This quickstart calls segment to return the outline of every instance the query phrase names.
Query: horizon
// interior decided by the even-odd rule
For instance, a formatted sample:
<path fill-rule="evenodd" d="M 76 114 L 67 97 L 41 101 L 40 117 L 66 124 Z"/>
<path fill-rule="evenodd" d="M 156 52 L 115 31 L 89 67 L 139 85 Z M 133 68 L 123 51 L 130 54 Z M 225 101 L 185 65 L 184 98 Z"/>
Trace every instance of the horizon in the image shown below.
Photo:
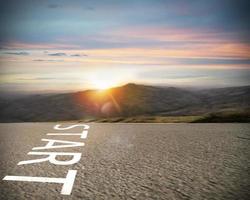
<path fill-rule="evenodd" d="M 145 86 L 159 88 L 172 88 L 181 89 L 189 91 L 198 91 L 205 90 L 222 89 L 231 88 L 246 87 L 250 87 L 250 85 L 235 86 L 217 87 L 196 87 L 194 86 L 186 87 L 166 85 L 156 85 L 142 84 L 138 84 L 130 82 L 131 83 L 126 83 L 122 85 L 119 85 L 105 89 L 90 88 L 81 90 L 70 90 L 64 91 L 66 90 L 58 91 L 50 91 L 46 90 L 37 92 L 25 92 L 21 91 L 17 93 L 17 92 L 11 93 L 13 92 L 3 92 L 0 94 L 0 98 L 3 99 L 7 98 L 8 99 L 13 99 L 24 98 L 30 96 L 49 95 L 68 94 L 82 92 L 90 91 L 101 92 L 105 92 L 113 89 L 120 88 L 124 87 L 131 84 L 133 85 L 140 86 Z"/>
<path fill-rule="evenodd" d="M 131 83 L 156 86 L 186 88 L 218 88 L 244 86 L 250 85 L 250 27 L 248 22 L 249 14 L 249 1 L 241 0 L 236 2 L 224 0 L 218 1 L 213 0 L 208 2 L 204 0 L 200 1 L 193 0 L 188 2 L 180 0 L 176 1 L 164 0 L 114 1 L 108 0 L 100 1 L 48 1 L 22 1 L 12 0 L 2 3 L 0 10 L 0 90 L 2 94 L 37 94 L 49 92 L 62 93 L 73 91 L 83 91 L 89 89 L 105 89 Z"/>

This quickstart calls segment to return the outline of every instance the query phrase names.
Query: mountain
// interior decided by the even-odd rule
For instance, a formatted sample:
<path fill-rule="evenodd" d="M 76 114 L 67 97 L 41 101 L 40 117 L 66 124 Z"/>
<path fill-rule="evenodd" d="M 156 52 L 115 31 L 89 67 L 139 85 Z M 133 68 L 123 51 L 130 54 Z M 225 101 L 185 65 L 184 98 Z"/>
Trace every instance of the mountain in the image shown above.
<path fill-rule="evenodd" d="M 74 120 L 83 119 L 87 117 L 128 117 L 141 115 L 160 116 L 204 115 L 212 112 L 229 111 L 249 111 L 250 105 L 250 86 L 215 89 L 211 89 L 196 91 L 192 91 L 171 87 L 159 87 L 140 85 L 130 83 L 121 87 L 112 88 L 106 91 L 90 90 L 73 93 L 29 96 L 25 98 L 10 100 L 0 100 L 0 122 L 7 122 L 36 121 L 43 121 Z"/>

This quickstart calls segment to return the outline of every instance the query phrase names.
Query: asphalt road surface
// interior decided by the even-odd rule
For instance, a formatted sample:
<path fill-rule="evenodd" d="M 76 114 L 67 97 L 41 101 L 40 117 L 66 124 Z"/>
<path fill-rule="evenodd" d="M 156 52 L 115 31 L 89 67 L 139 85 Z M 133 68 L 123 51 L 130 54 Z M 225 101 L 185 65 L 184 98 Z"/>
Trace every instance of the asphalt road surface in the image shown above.
<path fill-rule="evenodd" d="M 45 199 L 109 199 L 165 199 L 169 200 L 174 199 L 220 199 L 231 200 L 249 199 L 250 195 L 250 124 L 100 124 L 90 123 L 87 138 L 83 139 L 79 136 L 45 135 L 50 132 L 62 132 L 53 130 L 55 123 L 11 123 L 9 124 L 0 124 L 0 196 L 0 200 L 17 199 L 32 199 L 36 200 Z M 27 153 L 33 151 L 40 152 L 31 148 L 47 145 L 43 138 L 81 142 L 85 142 L 84 146 L 50 149 L 41 151 L 81 153 L 80 161 L 70 165 L 58 165 L 52 164 L 47 161 L 38 163 L 17 165 L 20 161 L 36 159 L 47 156 L 28 155 Z M 77 171 L 70 196 L 61 194 L 62 184 L 58 183 L 50 183 L 15 181 L 1 180 L 6 176 L 21 176 L 42 177 L 65 178 L 69 169 Z M 82 131 L 82 127 L 77 127 L 63 132 L 74 132 Z M 59 156 L 62 161 L 69 160 L 69 157 Z M 64 123 L 63 127 L 67 127 L 70 123 Z"/>

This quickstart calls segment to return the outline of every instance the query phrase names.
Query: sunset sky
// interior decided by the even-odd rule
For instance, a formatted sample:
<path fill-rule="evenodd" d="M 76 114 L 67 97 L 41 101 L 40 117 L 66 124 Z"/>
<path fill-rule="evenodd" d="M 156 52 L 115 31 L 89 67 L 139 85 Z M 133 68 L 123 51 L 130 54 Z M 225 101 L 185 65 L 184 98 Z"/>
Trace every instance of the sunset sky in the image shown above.
<path fill-rule="evenodd" d="M 73 91 L 97 88 L 105 82 L 107 87 L 120 85 L 130 82 L 145 84 L 167 86 L 194 87 L 220 87 L 250 85 L 250 26 L 249 1 L 237 0 L 119 0 L 59 0 L 55 1 L 45 0 L 10 0 L 1 2 L 0 11 L 0 91 L 5 92 L 14 92 L 31 93 L 65 91 Z"/>

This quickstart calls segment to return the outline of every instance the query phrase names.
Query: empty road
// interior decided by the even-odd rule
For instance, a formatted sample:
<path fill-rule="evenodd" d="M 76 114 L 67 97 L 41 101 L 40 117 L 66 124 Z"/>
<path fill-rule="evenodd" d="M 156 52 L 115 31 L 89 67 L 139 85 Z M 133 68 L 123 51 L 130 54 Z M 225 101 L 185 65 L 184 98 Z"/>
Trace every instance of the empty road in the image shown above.
<path fill-rule="evenodd" d="M 84 199 L 88 200 L 99 199 L 137 199 L 141 200 L 150 199 L 181 199 L 196 199 L 200 200 L 211 199 L 221 199 L 230 200 L 249 199 L 250 193 L 250 124 L 107 124 L 89 123 L 88 136 L 82 139 L 79 135 L 47 135 L 47 133 L 56 133 L 63 132 L 52 128 L 57 124 L 62 124 L 63 128 L 76 123 L 71 123 L 18 123 L 0 124 L 0 199 L 6 200 L 11 199 L 32 199 L 36 200 L 45 199 Z M 69 170 L 77 171 L 70 195 L 62 195 L 62 183 L 50 183 L 2 180 L 5 176 L 19 176 L 65 178 Z M 22 161 L 44 158 L 47 155 L 28 155 L 27 152 L 61 152 L 74 153 L 81 156 L 80 160 L 73 164 L 67 165 L 59 165 L 53 164 L 48 161 L 28 164 L 16 165 Z M 84 143 L 84 146 L 65 147 L 50 149 L 37 150 L 32 148 L 45 146 L 46 142 L 41 139 L 49 139 L 71 141 L 77 143 Z M 65 133 L 77 133 L 83 131 L 82 126 L 62 131 Z M 63 161 L 70 160 L 70 156 L 58 156 L 57 159 Z"/>

